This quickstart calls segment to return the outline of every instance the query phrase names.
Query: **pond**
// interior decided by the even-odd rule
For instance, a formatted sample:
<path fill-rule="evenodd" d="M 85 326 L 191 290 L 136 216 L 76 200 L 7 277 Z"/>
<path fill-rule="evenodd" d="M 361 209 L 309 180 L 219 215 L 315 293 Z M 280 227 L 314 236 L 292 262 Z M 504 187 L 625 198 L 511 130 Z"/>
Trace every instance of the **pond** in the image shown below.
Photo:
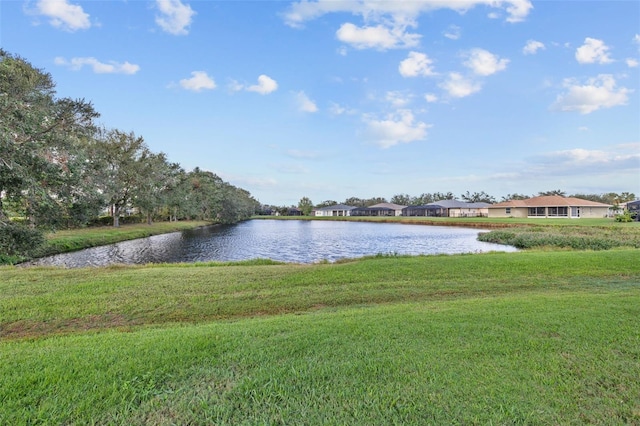
<path fill-rule="evenodd" d="M 480 229 L 443 226 L 411 225 L 395 223 L 383 223 L 336 221 L 278 220 L 250 220 L 233 225 L 219 225 L 139 239 L 42 258 L 28 264 L 31 265 L 51 265 L 69 267 L 104 266 L 111 264 L 133 264 L 220 261 L 235 261 L 262 258 L 294 263 L 310 263 L 360 257 L 379 254 L 397 254 L 402 255 L 476 253 L 492 251 L 517 251 L 514 247 L 481 242 L 476 239 Z"/>

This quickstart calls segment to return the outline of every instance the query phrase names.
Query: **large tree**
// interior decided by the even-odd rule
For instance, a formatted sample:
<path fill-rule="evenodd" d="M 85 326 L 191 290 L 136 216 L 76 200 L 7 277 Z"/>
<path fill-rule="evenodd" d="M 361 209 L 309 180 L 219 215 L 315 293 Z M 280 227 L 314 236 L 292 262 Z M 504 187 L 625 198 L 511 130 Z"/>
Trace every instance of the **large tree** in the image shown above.
<path fill-rule="evenodd" d="M 302 210 L 303 215 L 310 215 L 311 212 L 313 208 L 313 203 L 309 197 L 302 197 L 298 203 L 298 208 Z"/>
<path fill-rule="evenodd" d="M 132 132 L 128 133 L 113 129 L 115 130 L 104 130 L 101 136 L 97 138 L 92 148 L 96 173 L 100 175 L 100 189 L 112 211 L 114 227 L 119 227 L 119 218 L 124 209 L 131 206 L 132 200 L 143 193 L 149 165 L 148 163 L 154 158 L 152 153 L 147 146 L 142 137 L 137 136 Z"/>
<path fill-rule="evenodd" d="M 77 210 L 92 202 L 87 200 L 96 195 L 85 182 L 83 146 L 92 136 L 95 129 L 93 120 L 99 116 L 88 101 L 65 98 L 56 98 L 55 85 L 49 74 L 34 67 L 25 60 L 0 49 L 0 233 L 4 234 L 3 241 L 10 241 L 12 237 L 6 237 L 20 232 L 15 223 L 10 222 L 6 206 L 10 204 L 16 214 L 26 218 L 31 229 L 41 226 L 54 226 L 73 209 Z M 19 249 L 13 249 L 14 253 L 20 253 Z"/>

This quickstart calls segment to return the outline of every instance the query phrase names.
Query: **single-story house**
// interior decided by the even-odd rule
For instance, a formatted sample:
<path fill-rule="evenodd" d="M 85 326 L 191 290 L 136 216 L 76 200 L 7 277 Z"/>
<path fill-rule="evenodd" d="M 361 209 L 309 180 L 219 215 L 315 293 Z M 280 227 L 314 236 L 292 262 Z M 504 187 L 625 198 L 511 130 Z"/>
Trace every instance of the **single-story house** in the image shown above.
<path fill-rule="evenodd" d="M 352 209 L 350 213 L 351 216 L 402 216 L 402 211 L 406 206 L 399 205 L 391 203 L 380 203 L 367 207 L 361 207 Z"/>
<path fill-rule="evenodd" d="M 554 195 L 552 196 L 542 196 L 534 197 L 522 200 L 511 200 L 494 204 L 488 207 L 489 217 L 546 218 L 598 218 L 607 217 L 610 209 L 611 205 L 573 197 L 565 197 Z"/>
<path fill-rule="evenodd" d="M 414 216 L 437 217 L 443 217 L 447 215 L 447 209 L 444 207 L 436 203 L 431 203 L 424 205 L 418 205 L 408 206 L 404 208 L 402 212 L 402 216 Z"/>
<path fill-rule="evenodd" d="M 420 206 L 409 206 L 403 209 L 402 216 L 421 216 L 444 217 L 486 217 L 488 214 L 488 209 L 489 203 L 470 203 L 457 200 L 442 200 Z"/>
<path fill-rule="evenodd" d="M 636 201 L 627 202 L 625 208 L 630 212 L 631 216 L 635 218 L 636 220 L 640 221 L 640 200 L 636 200 Z"/>
<path fill-rule="evenodd" d="M 321 208 L 315 209 L 313 213 L 314 216 L 350 216 L 351 211 L 357 207 L 353 206 L 350 206 L 342 204 L 333 205 Z"/>

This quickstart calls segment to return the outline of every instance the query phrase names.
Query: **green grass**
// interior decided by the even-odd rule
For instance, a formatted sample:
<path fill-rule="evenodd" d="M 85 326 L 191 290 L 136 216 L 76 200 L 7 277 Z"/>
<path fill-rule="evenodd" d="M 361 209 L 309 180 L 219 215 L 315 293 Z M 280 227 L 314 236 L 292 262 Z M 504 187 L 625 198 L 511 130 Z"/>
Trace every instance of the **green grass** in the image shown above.
<path fill-rule="evenodd" d="M 336 264 L 300 265 L 274 265 L 264 260 L 241 264 L 171 265 L 73 269 L 0 267 L 0 424 L 437 424 L 640 424 L 640 264 L 637 249 L 615 249 L 606 251 L 542 251 L 445 256 L 375 257 Z"/>
<path fill-rule="evenodd" d="M 196 227 L 210 225 L 210 222 L 200 221 L 181 221 L 179 222 L 156 222 L 150 225 L 146 224 L 132 224 L 122 225 L 117 228 L 111 226 L 101 227 L 92 227 L 79 229 L 61 230 L 47 234 L 47 243 L 41 250 L 38 256 L 43 256 L 79 250 L 87 248 L 156 235 L 196 228 Z"/>

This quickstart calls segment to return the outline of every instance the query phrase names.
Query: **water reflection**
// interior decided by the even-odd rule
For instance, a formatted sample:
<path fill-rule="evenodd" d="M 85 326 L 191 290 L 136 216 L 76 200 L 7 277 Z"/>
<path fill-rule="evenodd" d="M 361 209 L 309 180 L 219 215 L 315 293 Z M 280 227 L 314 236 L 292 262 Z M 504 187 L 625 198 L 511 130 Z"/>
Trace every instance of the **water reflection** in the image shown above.
<path fill-rule="evenodd" d="M 100 266 L 119 263 L 132 264 L 213 261 L 233 261 L 260 258 L 267 258 L 279 261 L 302 263 L 311 263 L 324 260 L 333 261 L 344 258 L 353 258 L 378 254 L 447 254 L 498 251 L 516 251 L 512 247 L 476 241 L 479 229 L 385 223 L 279 220 L 252 220 L 233 225 L 218 225 L 135 240 L 43 258 L 31 263 L 38 265 L 53 265 L 69 267 Z"/>

